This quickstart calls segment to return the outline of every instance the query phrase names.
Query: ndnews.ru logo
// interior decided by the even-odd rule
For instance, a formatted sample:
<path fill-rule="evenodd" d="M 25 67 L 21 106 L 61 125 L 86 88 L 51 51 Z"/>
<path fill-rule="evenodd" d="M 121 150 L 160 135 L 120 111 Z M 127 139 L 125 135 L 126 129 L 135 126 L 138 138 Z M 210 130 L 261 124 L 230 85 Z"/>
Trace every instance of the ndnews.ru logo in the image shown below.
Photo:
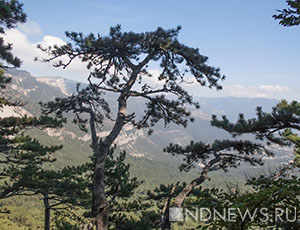
<path fill-rule="evenodd" d="M 172 222 L 186 222 L 191 220 L 197 222 L 204 222 L 211 221 L 222 220 L 226 222 L 236 222 L 239 220 L 243 221 L 247 219 L 251 221 L 251 222 L 258 218 L 262 222 L 289 222 L 291 223 L 298 222 L 297 215 L 297 209 L 295 208 L 292 210 L 288 209 L 276 208 L 272 213 L 272 215 L 269 214 L 268 208 L 255 209 L 251 211 L 247 210 L 242 211 L 238 208 L 231 208 L 223 209 L 222 211 L 214 209 L 199 207 L 188 208 L 171 207 L 169 210 L 169 220 Z"/>

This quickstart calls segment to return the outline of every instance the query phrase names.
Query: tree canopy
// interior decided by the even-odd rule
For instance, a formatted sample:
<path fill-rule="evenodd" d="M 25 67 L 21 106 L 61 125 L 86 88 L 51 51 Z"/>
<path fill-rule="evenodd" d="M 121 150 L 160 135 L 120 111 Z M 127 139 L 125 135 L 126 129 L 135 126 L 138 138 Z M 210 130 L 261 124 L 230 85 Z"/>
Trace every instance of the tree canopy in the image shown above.
<path fill-rule="evenodd" d="M 5 32 L 5 29 L 10 29 L 16 27 L 18 23 L 24 23 L 26 20 L 26 15 L 23 11 L 22 4 L 15 0 L 10 1 L 2 0 L 0 2 L 0 36 L 1 34 L 0 41 L 0 60 L 1 58 L 0 67 L 0 87 L 3 88 L 4 84 L 9 82 L 9 78 L 4 77 L 4 68 L 9 67 L 6 65 L 10 65 L 13 67 L 20 67 L 21 63 L 21 60 L 13 55 L 11 52 L 12 48 L 12 45 L 8 43 L 8 44 L 5 43 L 3 37 L 2 37 Z"/>
<path fill-rule="evenodd" d="M 78 100 L 74 103 L 68 104 L 68 108 L 61 104 L 62 100 L 57 100 L 53 103 L 48 103 L 44 112 L 49 113 L 54 112 L 59 116 L 65 111 L 77 111 L 77 113 L 90 113 L 90 125 L 96 165 L 95 164 L 93 191 L 94 197 L 93 211 L 96 215 L 97 229 L 107 229 L 109 204 L 106 198 L 104 180 L 105 163 L 109 149 L 120 133 L 124 125 L 130 123 L 137 129 L 146 128 L 150 134 L 154 125 L 162 119 L 166 127 L 171 123 L 186 127 L 188 121 L 194 121 L 186 107 L 190 105 L 199 108 L 198 103 L 194 101 L 192 95 L 181 86 L 185 83 L 196 82 L 203 86 L 211 88 L 222 89 L 218 81 L 226 78 L 220 73 L 220 69 L 207 65 L 208 58 L 200 54 L 199 49 L 186 46 L 178 41 L 178 35 L 180 28 L 165 30 L 159 27 L 154 31 L 142 33 L 122 32 L 120 25 L 110 28 L 110 34 L 105 36 L 90 34 L 85 37 L 82 33 L 66 32 L 66 36 L 71 40 L 63 46 L 45 47 L 38 47 L 51 56 L 42 61 L 49 62 L 54 61 L 54 66 L 66 68 L 77 58 L 87 65 L 90 72 L 88 77 L 89 85 L 85 90 L 90 92 L 83 96 L 85 102 Z M 110 112 L 108 105 L 101 96 L 102 92 L 112 93 L 118 95 L 117 104 L 116 118 L 113 122 L 113 126 L 108 135 L 99 143 L 95 128 L 95 122 L 98 122 Z M 142 98 L 145 102 L 145 108 L 140 118 L 135 112 L 128 114 L 128 98 Z M 160 73 L 156 76 L 151 73 L 150 65 L 158 65 Z M 95 112 L 95 106 L 91 101 L 102 102 Z M 96 98 L 90 98 L 90 94 L 95 95 Z M 76 118 L 75 121 L 85 122 Z"/>
<path fill-rule="evenodd" d="M 286 1 L 289 7 L 285 9 L 280 10 L 276 10 L 279 12 L 277 14 L 273 15 L 273 18 L 277 20 L 279 20 L 279 24 L 280 24 L 287 27 L 299 25 L 300 23 L 300 1 L 298 0 L 288 0 Z"/>
<path fill-rule="evenodd" d="M 162 118 L 166 125 L 172 122 L 177 124 L 186 125 L 189 114 L 184 107 L 185 104 L 199 105 L 192 100 L 192 96 L 179 85 L 184 82 L 190 80 L 186 76 L 189 72 L 200 84 L 213 88 L 222 89 L 217 80 L 222 80 L 225 78 L 220 73 L 220 69 L 206 65 L 208 58 L 199 53 L 199 49 L 191 48 L 180 43 L 177 39 L 180 28 L 165 30 L 159 27 L 156 31 L 143 33 L 126 32 L 122 32 L 120 26 L 112 27 L 108 36 L 103 36 L 91 34 L 85 36 L 81 33 L 67 32 L 66 34 L 70 41 L 68 44 L 60 47 L 55 46 L 49 49 L 40 47 L 49 53 L 52 57 L 43 61 L 50 61 L 58 59 L 63 56 L 68 56 L 68 62 L 60 60 L 54 63 L 55 66 L 66 68 L 75 58 L 79 57 L 85 63 L 90 70 L 90 74 L 88 78 L 91 87 L 105 91 L 120 93 L 120 99 L 126 99 L 129 97 L 141 97 L 147 100 L 147 106 L 143 117 L 139 120 L 134 120 L 132 115 L 128 115 L 122 119 L 130 121 L 138 128 L 150 128 Z M 161 71 L 159 75 L 155 76 L 149 71 L 151 62 L 156 63 L 160 65 Z M 172 100 L 166 98 L 166 94 L 173 94 L 178 99 Z M 153 85 L 144 79 L 151 79 L 157 82 Z M 137 83 L 141 86 L 133 88 Z M 161 88 L 156 86 L 161 84 Z"/>
<path fill-rule="evenodd" d="M 224 115 L 221 120 L 214 116 L 211 123 L 215 126 L 223 129 L 229 132 L 234 137 L 241 135 L 246 133 L 255 135 L 258 140 L 266 140 L 268 145 L 269 144 L 273 143 L 281 145 L 291 145 L 294 147 L 295 159 L 293 163 L 294 166 L 299 167 L 299 153 L 299 138 L 298 133 L 300 129 L 300 105 L 298 101 L 287 102 L 286 100 L 282 100 L 282 101 L 272 108 L 272 112 L 268 113 L 263 111 L 261 107 L 257 107 L 257 114 L 256 118 L 245 119 L 243 114 L 240 114 L 237 123 L 230 122 Z"/>

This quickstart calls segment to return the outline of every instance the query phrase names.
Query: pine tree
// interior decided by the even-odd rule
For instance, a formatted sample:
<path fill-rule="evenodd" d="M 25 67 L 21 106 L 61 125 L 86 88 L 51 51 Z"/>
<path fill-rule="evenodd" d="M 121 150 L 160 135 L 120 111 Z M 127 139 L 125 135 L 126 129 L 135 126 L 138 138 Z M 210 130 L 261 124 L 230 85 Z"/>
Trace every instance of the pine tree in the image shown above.
<path fill-rule="evenodd" d="M 300 103 L 296 101 L 288 102 L 286 100 L 282 100 L 282 101 L 272 108 L 272 112 L 268 113 L 263 111 L 261 107 L 257 107 L 256 114 L 257 112 L 256 118 L 245 119 L 243 114 L 240 114 L 237 123 L 230 122 L 224 115 L 221 120 L 214 116 L 211 122 L 213 126 L 221 128 L 225 130 L 235 137 L 245 134 L 251 134 L 255 135 L 256 139 L 261 140 L 266 140 L 268 144 L 277 144 L 283 146 L 293 146 L 295 155 L 295 158 L 291 165 L 293 167 L 300 167 L 300 139 L 298 133 L 300 129 Z"/>
<path fill-rule="evenodd" d="M 226 172 L 231 168 L 237 168 L 242 163 L 248 163 L 252 165 L 263 165 L 262 156 L 271 156 L 272 152 L 268 151 L 263 144 L 256 143 L 246 140 L 215 140 L 212 144 L 200 142 L 192 142 L 188 145 L 184 147 L 177 144 L 171 144 L 164 150 L 178 156 L 183 156 L 184 163 L 182 163 L 180 169 L 187 172 L 192 168 L 201 166 L 200 175 L 180 189 L 174 196 L 174 201 L 171 203 L 168 204 L 180 209 L 190 194 L 198 188 L 203 183 L 207 180 L 210 180 L 209 174 L 214 171 L 219 170 Z M 167 211 L 163 215 L 164 224 L 161 229 L 164 230 L 172 230 Z M 168 209 L 169 207 L 164 208 Z"/>
<path fill-rule="evenodd" d="M 91 134 L 93 154 L 92 159 L 93 163 L 89 164 L 89 173 L 95 170 L 96 155 L 99 148 L 102 144 L 102 140 L 97 137 L 97 131 L 103 124 L 103 120 L 105 116 L 109 118 L 109 114 L 110 112 L 108 104 L 102 99 L 102 91 L 92 91 L 91 87 L 81 89 L 78 83 L 76 92 L 70 96 L 65 98 L 57 98 L 53 101 L 45 103 L 41 103 L 43 110 L 43 114 L 47 115 L 54 113 L 58 119 L 63 119 L 63 116 L 66 112 L 74 115 L 73 122 L 78 125 L 81 130 L 85 132 L 89 130 Z M 111 206 L 111 214 L 108 218 L 111 220 L 110 227 L 119 225 L 124 227 L 126 216 L 122 214 L 122 210 L 126 210 L 130 213 L 130 209 L 137 206 L 135 202 L 130 202 L 126 201 L 133 195 L 135 189 L 142 183 L 135 178 L 131 178 L 129 170 L 131 165 L 125 163 L 126 152 L 122 152 L 116 157 L 114 153 L 116 148 L 115 146 L 110 148 L 107 154 L 106 164 L 104 178 L 104 188 L 107 199 Z M 94 179 L 94 174 L 92 173 L 89 187 L 92 195 L 93 187 L 92 183 Z M 94 219 L 97 215 L 92 208 L 92 212 L 88 215 Z M 92 201 L 88 205 L 92 206 Z M 93 201 L 94 198 L 90 199 Z"/>
<path fill-rule="evenodd" d="M 299 229 L 299 222 L 297 218 L 299 214 L 300 203 L 298 197 L 299 197 L 300 189 L 299 177 L 286 172 L 281 175 L 281 169 L 277 170 L 261 175 L 247 179 L 246 185 L 244 189 L 237 186 L 232 186 L 228 185 L 228 190 L 217 190 L 211 189 L 206 191 L 208 196 L 206 198 L 202 192 L 193 200 L 193 204 L 202 207 L 206 207 L 210 209 L 214 209 L 221 213 L 230 209 L 235 209 L 236 221 L 227 221 L 220 218 L 210 218 L 200 229 L 226 229 L 235 230 L 258 229 L 276 229 L 293 230 Z"/>
<path fill-rule="evenodd" d="M 276 10 L 278 11 L 278 14 L 273 15 L 273 18 L 277 20 L 279 20 L 279 24 L 280 24 L 287 27 L 299 25 L 300 23 L 300 1 L 298 0 L 288 0 L 286 1 L 289 7 L 290 8 L 280 10 Z"/>
<path fill-rule="evenodd" d="M 108 151 L 126 123 L 132 123 L 137 129 L 146 128 L 151 134 L 153 126 L 162 119 L 166 126 L 172 123 L 185 126 L 191 120 L 190 113 L 185 107 L 189 105 L 199 107 L 192 97 L 182 86 L 186 81 L 191 82 L 190 76 L 186 77 L 189 73 L 193 78 L 193 80 L 203 86 L 207 86 L 211 88 L 222 89 L 217 81 L 225 79 L 217 68 L 207 65 L 208 58 L 200 54 L 199 50 L 180 43 L 177 38 L 180 28 L 165 30 L 161 28 L 151 32 L 142 33 L 122 32 L 120 26 L 110 28 L 109 36 L 103 36 L 91 34 L 85 36 L 81 33 L 67 32 L 66 35 L 71 41 L 62 47 L 40 48 L 49 54 L 50 58 L 43 61 L 59 60 L 53 65 L 65 68 L 75 59 L 79 58 L 85 63 L 90 71 L 88 79 L 91 92 L 98 94 L 106 91 L 118 96 L 116 118 L 108 136 L 104 138 L 102 143 L 94 151 L 96 162 L 93 185 L 94 203 L 92 209 L 97 215 L 97 230 L 107 229 L 108 221 L 109 204 L 106 199 L 104 187 L 104 169 Z M 141 118 L 137 118 L 135 113 L 128 114 L 127 107 L 130 98 L 144 98 L 146 107 Z M 148 66 L 153 63 L 160 64 L 161 73 L 157 76 L 152 76 Z M 147 82 L 147 79 L 157 81 L 161 87 L 156 87 Z M 65 63 L 59 59 L 64 56 L 69 60 Z M 108 111 L 104 108 L 104 115 Z"/>
<path fill-rule="evenodd" d="M 40 142 L 27 136 L 24 136 L 27 140 L 22 149 L 10 149 L 4 159 L 0 163 L 4 163 L 4 167 L 1 173 L 4 185 L 0 187 L 0 199 L 3 199 L 15 196 L 43 196 L 42 200 L 44 205 L 44 229 L 49 230 L 51 225 L 50 212 L 53 211 L 57 214 L 62 213 L 67 213 L 74 215 L 74 210 L 79 207 L 84 210 L 91 206 L 92 198 L 92 174 L 94 166 L 93 161 L 77 166 L 67 166 L 60 170 L 47 169 L 57 160 L 51 155 L 56 151 L 62 148 L 62 146 L 57 146 L 49 147 L 41 145 Z M 113 223 L 117 223 L 121 225 L 126 223 L 126 217 L 121 213 L 126 211 L 130 212 L 130 208 L 125 206 L 130 206 L 134 208 L 134 203 L 127 202 L 141 182 L 134 177 L 130 177 L 130 165 L 125 163 L 126 156 L 126 152 L 121 152 L 117 157 L 115 153 L 116 146 L 109 150 L 105 177 L 106 187 L 105 189 L 108 199 L 113 206 L 112 212 L 110 218 Z M 85 217 L 92 217 L 88 211 Z M 83 221 L 84 217 L 79 218 Z M 112 223 L 111 228 L 114 229 Z"/>
<path fill-rule="evenodd" d="M 8 96 L 6 91 L 6 87 L 11 79 L 5 75 L 5 69 L 14 67 L 12 68 L 20 67 L 21 61 L 19 58 L 14 56 L 11 52 L 12 48 L 12 44 L 5 44 L 3 37 L 5 29 L 10 29 L 16 27 L 18 23 L 25 23 L 27 15 L 22 10 L 23 5 L 16 0 L 7 1 L 1 0 L 0 3 L 0 72 L 0 109 L 3 109 L 4 106 L 18 106 L 24 104 L 21 102 L 12 100 Z M 25 141 L 29 139 L 17 138 L 13 138 L 20 134 L 26 127 L 56 127 L 60 125 L 63 121 L 59 121 L 56 119 L 49 118 L 44 116 L 38 117 L 25 117 L 14 117 L 0 118 L 0 130 L 1 134 L 0 141 L 0 152 L 5 151 L 11 148 L 17 148 L 14 146 Z"/>
<path fill-rule="evenodd" d="M 0 88 L 4 88 L 6 84 L 10 82 L 10 78 L 7 78 L 4 73 L 5 68 L 9 68 L 9 66 L 16 67 L 20 67 L 22 61 L 11 53 L 12 48 L 12 44 L 5 44 L 4 40 L 2 36 L 4 33 L 5 29 L 10 29 L 16 27 L 18 23 L 24 23 L 26 20 L 26 15 L 23 11 L 22 6 L 24 6 L 15 0 L 9 1 L 1 0 L 0 3 L 0 46 Z M 4 98 L 0 98 L 1 105 L 8 103 Z"/>
<path fill-rule="evenodd" d="M 38 177 L 45 173 L 41 167 L 45 162 L 52 162 L 47 153 L 52 153 L 62 147 L 58 146 L 49 147 L 42 145 L 36 140 L 23 133 L 27 128 L 52 128 L 60 127 L 64 121 L 44 116 L 36 117 L 19 116 L 17 117 L 10 117 L 0 118 L 0 163 L 1 169 L 0 174 L 2 182 L 4 182 L 4 186 L 1 186 L 1 198 L 6 198 L 12 196 L 23 194 L 27 194 L 33 186 L 37 186 L 42 190 L 42 186 L 38 184 L 39 181 L 30 177 L 34 176 Z M 5 35 L 5 29 L 15 28 L 18 23 L 24 23 L 26 20 L 26 15 L 23 11 L 23 5 L 16 0 L 7 1 L 1 0 L 0 3 L 0 63 L 0 109 L 4 109 L 5 106 L 22 106 L 23 102 L 16 101 L 9 97 L 6 90 L 7 85 L 12 80 L 5 75 L 5 69 L 20 67 L 21 63 L 20 59 L 12 54 L 12 44 L 5 43 L 2 35 Z"/>
<path fill-rule="evenodd" d="M 279 177 L 289 170 L 299 166 L 299 148 L 300 140 L 298 135 L 300 120 L 300 107 L 298 102 L 294 101 L 290 103 L 284 100 L 274 106 L 271 113 L 263 112 L 261 107 L 257 107 L 257 118 L 245 119 L 243 114 L 239 114 L 239 120 L 235 123 L 230 122 L 224 115 L 220 121 L 214 114 L 212 118 L 211 124 L 228 132 L 232 135 L 233 140 L 216 140 L 212 143 L 196 142 L 192 141 L 189 145 L 183 147 L 177 144 L 171 144 L 163 150 L 174 155 L 183 156 L 184 163 L 179 168 L 184 171 L 188 171 L 192 168 L 201 166 L 200 176 L 182 187 L 182 185 L 164 186 L 156 190 L 158 194 L 150 196 L 155 199 L 164 197 L 165 203 L 162 207 L 162 216 L 161 229 L 171 229 L 171 224 L 169 220 L 168 210 L 170 206 L 181 207 L 191 194 L 204 182 L 209 179 L 209 173 L 218 170 L 223 170 L 226 172 L 231 168 L 236 168 L 243 162 L 253 165 L 263 165 L 262 157 L 267 155 L 270 156 L 274 155 L 270 146 L 272 144 L 277 144 L 285 146 L 293 145 L 295 156 L 294 161 L 282 168 L 275 177 Z M 256 137 L 256 141 L 245 140 L 242 136 L 252 134 Z M 240 225 L 231 229 L 241 229 Z M 272 182 L 270 177 L 270 183 L 277 183 L 275 179 Z M 292 182 L 296 179 L 292 177 Z M 285 185 L 288 186 L 288 180 Z M 238 140 L 239 136 L 242 139 Z"/>

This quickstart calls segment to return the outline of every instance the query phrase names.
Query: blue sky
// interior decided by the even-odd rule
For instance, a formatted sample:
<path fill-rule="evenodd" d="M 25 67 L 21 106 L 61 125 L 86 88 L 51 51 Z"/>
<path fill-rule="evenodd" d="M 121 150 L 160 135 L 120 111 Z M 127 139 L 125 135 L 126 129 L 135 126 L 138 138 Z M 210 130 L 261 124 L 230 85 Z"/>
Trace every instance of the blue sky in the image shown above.
<path fill-rule="evenodd" d="M 191 88 L 196 95 L 203 96 L 239 96 L 281 98 L 300 100 L 299 86 L 300 80 L 300 27 L 284 28 L 271 18 L 276 9 L 286 8 L 285 0 L 253 0 L 249 1 L 235 0 L 211 0 L 171 1 L 167 0 L 141 1 L 68 0 L 39 1 L 35 0 L 20 0 L 24 5 L 24 10 L 28 16 L 28 22 L 8 34 L 17 44 L 13 51 L 23 59 L 23 68 L 29 71 L 36 76 L 62 76 L 76 80 L 84 81 L 84 70 L 80 69 L 80 64 L 67 70 L 58 70 L 40 63 L 33 63 L 30 55 L 37 54 L 33 49 L 37 43 L 50 44 L 55 41 L 60 42 L 67 41 L 64 35 L 65 30 L 87 33 L 94 33 L 107 34 L 109 27 L 120 23 L 124 31 L 131 30 L 137 32 L 154 30 L 159 26 L 166 28 L 171 28 L 181 25 L 182 30 L 178 39 L 187 45 L 199 48 L 201 53 L 209 57 L 209 64 L 220 67 L 227 78 L 222 84 L 224 88 L 223 92 L 217 92 L 210 90 L 199 90 L 195 88 Z M 25 49 L 26 45 L 32 48 Z"/>

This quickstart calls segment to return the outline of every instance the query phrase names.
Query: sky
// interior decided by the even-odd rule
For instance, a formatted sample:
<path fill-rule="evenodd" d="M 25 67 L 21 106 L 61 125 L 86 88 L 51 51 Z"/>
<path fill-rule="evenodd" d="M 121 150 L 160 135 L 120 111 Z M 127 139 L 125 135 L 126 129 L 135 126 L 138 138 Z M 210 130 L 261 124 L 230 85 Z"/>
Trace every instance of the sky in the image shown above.
<path fill-rule="evenodd" d="M 201 54 L 209 57 L 208 64 L 221 68 L 221 73 L 226 75 L 226 80 L 222 82 L 223 90 L 219 91 L 189 85 L 192 95 L 220 97 L 228 96 L 241 97 L 257 97 L 296 100 L 300 100 L 300 43 L 300 27 L 284 27 L 278 24 L 272 17 L 276 10 L 285 8 L 287 3 L 283 0 L 253 0 L 249 1 L 235 0 L 194 0 L 186 1 L 154 0 L 150 1 L 120 0 L 53 0 L 49 1 L 29 0 L 20 0 L 24 5 L 23 9 L 28 16 L 26 23 L 6 32 L 6 40 L 13 44 L 13 53 L 23 60 L 22 69 L 29 71 L 34 76 L 59 76 L 79 81 L 84 82 L 88 73 L 84 65 L 79 60 L 65 70 L 52 67 L 52 65 L 33 61 L 34 57 L 41 57 L 45 55 L 36 48 L 37 44 L 41 44 L 45 46 L 56 44 L 61 45 L 68 41 L 65 35 L 65 31 L 71 31 L 104 35 L 108 34 L 110 26 L 121 25 L 123 31 L 141 32 L 154 30 L 159 26 L 167 29 L 181 25 L 182 29 L 179 35 L 179 40 L 188 46 L 199 48 Z M 156 68 L 152 72 L 159 72 Z"/>

